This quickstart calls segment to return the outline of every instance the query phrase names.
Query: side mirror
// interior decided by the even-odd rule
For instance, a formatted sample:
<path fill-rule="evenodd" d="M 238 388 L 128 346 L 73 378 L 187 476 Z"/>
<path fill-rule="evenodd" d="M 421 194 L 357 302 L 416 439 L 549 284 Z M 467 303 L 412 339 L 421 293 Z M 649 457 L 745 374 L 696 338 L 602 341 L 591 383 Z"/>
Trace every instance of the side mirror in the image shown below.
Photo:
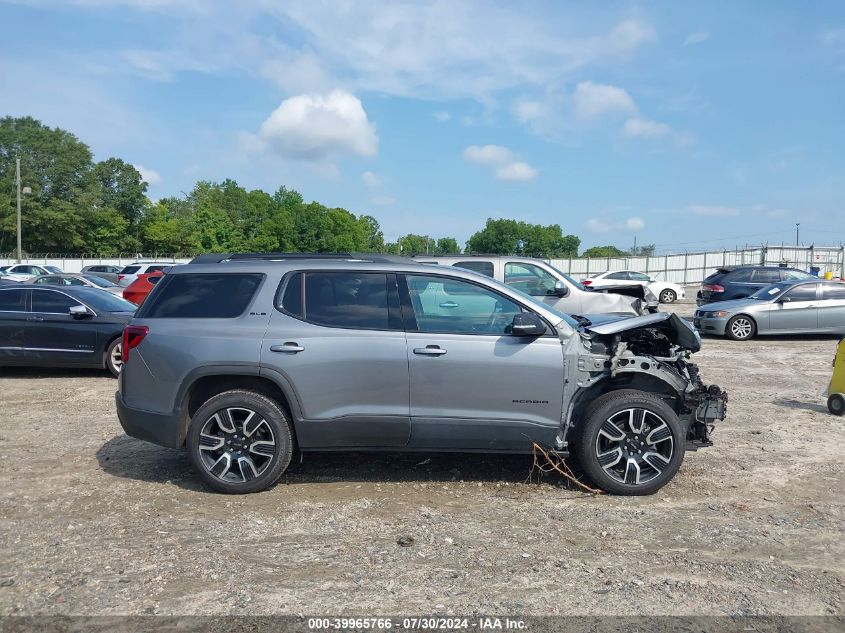
<path fill-rule="evenodd" d="M 93 312 L 85 306 L 81 305 L 77 305 L 69 307 L 69 314 L 75 319 L 80 319 L 87 318 L 93 316 Z"/>
<path fill-rule="evenodd" d="M 781 303 L 782 304 L 787 303 L 792 301 L 790 297 L 782 297 L 777 300 L 777 303 Z"/>
<path fill-rule="evenodd" d="M 533 337 L 542 336 L 546 331 L 546 325 L 539 316 L 534 313 L 527 312 L 515 314 L 511 326 L 511 334 L 514 336 Z"/>
<path fill-rule="evenodd" d="M 562 281 L 557 281 L 555 284 L 553 293 L 556 296 L 561 298 L 567 296 L 569 293 L 569 287 Z"/>

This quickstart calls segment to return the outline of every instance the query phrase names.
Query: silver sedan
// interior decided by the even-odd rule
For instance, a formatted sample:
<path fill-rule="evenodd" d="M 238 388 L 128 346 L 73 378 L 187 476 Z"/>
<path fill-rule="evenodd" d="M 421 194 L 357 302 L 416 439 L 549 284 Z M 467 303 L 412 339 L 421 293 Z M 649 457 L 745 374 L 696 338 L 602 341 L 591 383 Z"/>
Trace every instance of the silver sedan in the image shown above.
<path fill-rule="evenodd" d="M 845 283 L 816 281 L 786 282 L 766 286 L 747 298 L 702 305 L 695 313 L 694 326 L 700 333 L 723 336 L 736 340 L 747 340 L 756 335 L 787 334 L 845 334 Z"/>
<path fill-rule="evenodd" d="M 122 298 L 124 288 L 117 285 L 109 281 L 94 275 L 88 274 L 63 273 L 59 274 L 42 275 L 29 279 L 24 283 L 31 284 L 38 284 L 74 286 L 83 286 L 101 289 L 114 295 Z"/>

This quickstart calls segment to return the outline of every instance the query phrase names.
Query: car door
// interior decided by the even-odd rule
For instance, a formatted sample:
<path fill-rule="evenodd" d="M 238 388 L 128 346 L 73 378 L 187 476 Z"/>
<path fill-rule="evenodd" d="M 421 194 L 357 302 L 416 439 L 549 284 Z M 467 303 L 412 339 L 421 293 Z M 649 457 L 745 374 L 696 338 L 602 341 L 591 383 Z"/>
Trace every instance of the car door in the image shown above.
<path fill-rule="evenodd" d="M 363 447 L 367 448 L 404 447 L 410 435 L 408 358 L 395 275 L 383 272 L 318 270 L 290 273 L 285 276 L 264 339 L 261 352 L 261 372 L 273 372 L 293 387 L 302 417 L 297 421 L 297 440 L 303 448 Z"/>
<path fill-rule="evenodd" d="M 814 283 L 798 285 L 786 291 L 772 306 L 769 312 L 769 331 L 786 333 L 791 332 L 810 332 L 818 329 L 818 301 L 817 296 L 818 284 Z"/>
<path fill-rule="evenodd" d="M 0 290 L 0 365 L 4 361 L 18 361 L 24 358 L 24 332 L 27 322 L 26 301 L 28 290 L 17 288 L 5 288 Z"/>
<path fill-rule="evenodd" d="M 420 449 L 518 451 L 530 450 L 532 440 L 550 445 L 559 428 L 562 405 L 564 362 L 562 344 L 550 327 L 547 335 L 535 338 L 511 336 L 508 331 L 514 315 L 530 310 L 492 289 L 467 280 L 431 274 L 410 274 L 399 277 L 407 334 L 410 377 L 411 447 Z"/>
<path fill-rule="evenodd" d="M 62 291 L 45 288 L 34 287 L 31 292 L 30 309 L 24 336 L 24 344 L 27 357 L 48 364 L 91 364 L 96 361 L 97 347 L 97 329 L 90 318 L 76 318 L 69 313 L 71 307 L 83 305 L 80 301 Z"/>
<path fill-rule="evenodd" d="M 826 283 L 821 285 L 821 290 L 822 294 L 818 306 L 818 322 L 819 330 L 837 333 L 845 333 L 845 284 L 835 283 Z"/>

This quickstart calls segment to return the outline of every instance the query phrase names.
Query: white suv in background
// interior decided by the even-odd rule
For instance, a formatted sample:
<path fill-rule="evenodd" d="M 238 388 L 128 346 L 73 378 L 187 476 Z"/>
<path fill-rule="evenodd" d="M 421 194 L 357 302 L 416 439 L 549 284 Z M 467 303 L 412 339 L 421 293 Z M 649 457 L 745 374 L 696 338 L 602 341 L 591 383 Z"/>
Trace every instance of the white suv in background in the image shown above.
<path fill-rule="evenodd" d="M 658 299 L 660 303 L 672 303 L 679 299 L 685 299 L 685 291 L 683 286 L 674 283 L 658 280 L 646 274 L 635 271 L 625 270 L 621 271 L 610 271 L 585 279 L 581 284 L 594 288 L 599 288 L 621 284 L 636 284 L 648 287 Z"/>
<path fill-rule="evenodd" d="M 126 287 L 136 280 L 139 274 L 150 273 L 164 271 L 175 265 L 173 262 L 136 262 L 126 266 L 118 273 L 117 280 L 117 284 L 122 287 Z"/>

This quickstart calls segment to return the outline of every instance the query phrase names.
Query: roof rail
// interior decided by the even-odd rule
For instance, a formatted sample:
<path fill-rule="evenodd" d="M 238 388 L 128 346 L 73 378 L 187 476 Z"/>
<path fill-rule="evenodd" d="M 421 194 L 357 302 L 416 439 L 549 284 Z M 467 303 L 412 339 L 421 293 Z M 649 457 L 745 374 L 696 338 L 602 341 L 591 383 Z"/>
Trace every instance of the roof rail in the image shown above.
<path fill-rule="evenodd" d="M 230 261 L 249 261 L 298 260 L 359 260 L 377 263 L 407 263 L 411 259 L 406 257 L 373 253 L 278 253 L 236 253 L 202 254 L 191 260 L 190 264 L 205 264 L 220 263 Z"/>

